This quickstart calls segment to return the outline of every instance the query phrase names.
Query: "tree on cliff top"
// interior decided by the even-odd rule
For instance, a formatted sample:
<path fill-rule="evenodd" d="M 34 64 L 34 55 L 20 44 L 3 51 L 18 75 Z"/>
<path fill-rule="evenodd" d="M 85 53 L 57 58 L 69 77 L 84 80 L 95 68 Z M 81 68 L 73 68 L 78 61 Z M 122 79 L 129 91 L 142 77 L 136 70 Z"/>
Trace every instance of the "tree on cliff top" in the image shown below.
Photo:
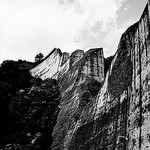
<path fill-rule="evenodd" d="M 37 62 L 41 61 L 44 57 L 45 56 L 41 53 L 40 53 L 36 55 L 35 58 L 35 62 Z"/>

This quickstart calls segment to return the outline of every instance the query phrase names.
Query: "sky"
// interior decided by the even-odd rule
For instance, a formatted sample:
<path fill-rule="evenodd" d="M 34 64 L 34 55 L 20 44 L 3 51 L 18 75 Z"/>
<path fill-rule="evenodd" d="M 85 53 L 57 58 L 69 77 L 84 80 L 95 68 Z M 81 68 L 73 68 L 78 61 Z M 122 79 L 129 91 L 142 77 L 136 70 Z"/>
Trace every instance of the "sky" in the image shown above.
<path fill-rule="evenodd" d="M 122 34 L 128 27 L 138 21 L 141 16 L 147 1 L 148 0 L 0 0 L 0 63 L 4 60 L 9 60 L 7 59 L 16 60 L 21 59 L 23 60 L 34 61 L 35 55 L 41 52 L 46 56 L 54 47 L 59 48 L 64 52 L 68 52 L 71 53 L 77 49 L 87 50 L 91 48 L 98 48 L 103 47 L 104 53 L 104 58 L 114 54 L 116 52 L 119 41 Z"/>

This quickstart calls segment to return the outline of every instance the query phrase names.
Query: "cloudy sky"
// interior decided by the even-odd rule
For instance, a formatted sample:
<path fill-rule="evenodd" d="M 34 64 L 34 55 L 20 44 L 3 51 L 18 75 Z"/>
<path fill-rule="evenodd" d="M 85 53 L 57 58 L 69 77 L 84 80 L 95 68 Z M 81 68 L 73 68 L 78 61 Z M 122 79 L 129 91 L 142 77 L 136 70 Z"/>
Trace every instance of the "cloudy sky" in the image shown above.
<path fill-rule="evenodd" d="M 87 50 L 94 47 L 103 47 L 105 57 L 112 55 L 115 53 L 121 34 L 132 24 L 139 20 L 140 17 L 146 4 L 147 0 L 0 0 L 0 64 L 3 60 L 10 59 L 16 60 L 19 59 L 23 59 L 33 61 L 36 54 L 42 52 L 46 56 L 54 47 L 58 47 L 62 50 L 70 53 L 76 49 L 80 49 Z"/>

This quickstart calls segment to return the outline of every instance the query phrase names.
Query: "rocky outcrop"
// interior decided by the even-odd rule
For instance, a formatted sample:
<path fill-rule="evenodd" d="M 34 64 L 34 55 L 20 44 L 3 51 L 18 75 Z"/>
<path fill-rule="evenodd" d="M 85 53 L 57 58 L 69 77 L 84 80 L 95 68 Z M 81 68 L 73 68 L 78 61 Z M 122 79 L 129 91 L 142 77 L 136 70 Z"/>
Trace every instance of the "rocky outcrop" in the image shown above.
<path fill-rule="evenodd" d="M 62 78 L 60 76 L 62 75 L 76 64 L 77 64 L 78 67 L 80 65 L 76 63 L 80 63 L 83 65 L 84 63 L 83 71 L 85 75 L 87 74 L 93 76 L 92 78 L 94 78 L 98 81 L 101 81 L 104 77 L 103 72 L 101 75 L 101 71 L 102 73 L 104 69 L 104 65 L 100 65 L 104 63 L 103 56 L 103 52 L 102 48 L 93 49 L 89 50 L 85 55 L 83 50 L 77 50 L 72 53 L 70 57 L 69 58 L 69 53 L 64 52 L 63 54 L 60 49 L 58 49 L 54 48 L 52 52 L 38 65 L 30 70 L 31 75 L 35 77 L 43 79 L 43 80 L 49 78 L 58 79 Z M 99 54 L 96 54 L 96 52 L 90 53 L 93 51 L 100 51 Z M 83 69 L 80 69 L 80 73 L 82 70 Z M 94 64 L 97 66 L 92 66 Z M 83 59 L 80 58 L 84 57 L 83 58 Z M 100 59 L 97 59 L 98 58 Z"/>
<path fill-rule="evenodd" d="M 69 58 L 69 53 L 65 52 L 64 52 L 62 57 L 64 57 L 62 59 L 61 66 L 66 63 Z"/>
<path fill-rule="evenodd" d="M 84 108 L 80 114 L 77 121 L 74 125 L 73 132 L 69 125 L 68 133 L 63 142 L 63 147 L 58 147 L 59 143 L 55 149 L 76 150 L 102 150 L 106 149 L 115 150 L 113 149 L 124 150 L 128 149 L 143 150 L 150 149 L 150 136 L 149 138 L 150 130 L 149 117 L 150 109 L 149 111 L 150 101 L 150 77 L 150 35 L 150 6 L 149 1 L 139 22 L 130 27 L 122 36 L 119 44 L 118 49 L 113 59 L 109 70 L 106 75 L 105 81 L 103 85 L 98 94 L 97 98 L 89 102 Z M 75 98 L 71 101 L 76 102 Z M 70 117 L 70 110 L 68 114 Z"/>
<path fill-rule="evenodd" d="M 65 59 L 65 55 L 63 55 L 62 54 L 61 50 L 59 49 L 54 48 L 50 54 L 46 56 L 40 64 L 30 70 L 31 75 L 38 78 L 38 77 L 42 79 L 50 78 L 56 75 L 58 71 L 62 61 L 63 56 L 64 56 Z M 63 60 L 64 62 L 64 59 Z"/>
<path fill-rule="evenodd" d="M 92 49 L 88 51 L 83 55 L 83 51 L 75 51 L 70 59 L 72 63 L 73 62 L 67 72 L 60 76 L 58 76 L 58 82 L 60 86 L 60 89 L 62 97 L 61 108 L 57 119 L 57 123 L 54 129 L 53 133 L 53 137 L 54 141 L 52 147 L 52 149 L 67 149 L 68 145 L 74 134 L 75 129 L 78 121 L 82 113 L 82 112 L 86 107 L 88 103 L 94 100 L 104 80 L 104 62 L 103 51 L 100 47 L 100 49 Z"/>
<path fill-rule="evenodd" d="M 54 128 L 52 150 L 124 150 L 128 149 L 141 150 L 146 150 L 150 149 L 150 92 L 150 0 L 149 0 L 139 21 L 127 29 L 127 30 L 122 36 L 119 43 L 118 48 L 114 56 L 104 60 L 102 49 L 91 49 L 85 53 L 81 50 L 74 51 L 69 58 L 65 59 L 66 63 L 62 63 L 62 56 L 57 57 L 60 63 L 56 64 L 63 64 L 53 71 L 53 69 L 49 68 L 52 73 L 46 74 L 44 71 L 41 77 L 47 78 L 57 78 L 62 98 L 59 106 L 60 110 L 57 119 L 57 123 Z M 30 71 L 35 75 L 41 73 L 41 67 L 37 65 L 38 71 L 34 68 Z M 45 63 L 44 68 L 48 68 Z"/>
<path fill-rule="evenodd" d="M 83 50 L 77 50 L 73 52 L 69 58 L 67 53 L 62 53 L 59 49 L 54 49 L 49 56 L 47 56 L 43 62 L 31 70 L 32 75 L 36 77 L 41 77 L 42 79 L 49 78 L 54 78 L 58 80 L 59 85 L 62 98 L 61 103 L 59 106 L 61 108 L 57 119 L 57 123 L 54 129 L 53 134 L 54 141 L 51 149 L 63 149 L 64 147 L 68 147 L 68 143 L 72 136 L 74 132 L 75 126 L 82 112 L 89 102 L 94 100 L 97 94 L 103 83 L 104 79 L 104 65 L 103 48 L 94 48 L 96 49 L 91 49 L 85 53 Z M 53 70 L 54 66 L 55 68 L 54 73 Z"/>
<path fill-rule="evenodd" d="M 71 55 L 70 60 L 70 67 L 71 67 L 83 57 L 84 51 L 82 50 L 78 50 L 74 51 Z"/>

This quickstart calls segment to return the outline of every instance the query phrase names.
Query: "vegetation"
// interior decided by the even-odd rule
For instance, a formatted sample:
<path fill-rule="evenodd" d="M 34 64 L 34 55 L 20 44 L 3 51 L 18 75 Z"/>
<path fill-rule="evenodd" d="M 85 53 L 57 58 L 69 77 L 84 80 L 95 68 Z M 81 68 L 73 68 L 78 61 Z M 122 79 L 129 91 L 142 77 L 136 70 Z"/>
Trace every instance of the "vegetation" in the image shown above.
<path fill-rule="evenodd" d="M 36 55 L 35 58 L 35 62 L 40 62 L 42 59 L 43 61 L 44 55 L 41 53 L 40 53 Z"/>
<path fill-rule="evenodd" d="M 3 148 L 3 150 L 12 149 L 22 150 L 35 149 L 40 150 L 44 149 L 45 150 L 49 148 L 52 142 L 52 138 L 51 136 L 53 128 L 55 124 L 56 118 L 59 110 L 58 106 L 60 99 L 60 95 L 57 84 L 56 80 L 51 79 L 43 81 L 40 79 L 34 78 L 30 75 L 29 71 L 35 64 L 24 61 L 18 60 L 20 61 L 8 61 L 4 61 L 1 65 L 0 70 L 0 115 L 1 122 L 0 127 L 0 148 Z"/>

